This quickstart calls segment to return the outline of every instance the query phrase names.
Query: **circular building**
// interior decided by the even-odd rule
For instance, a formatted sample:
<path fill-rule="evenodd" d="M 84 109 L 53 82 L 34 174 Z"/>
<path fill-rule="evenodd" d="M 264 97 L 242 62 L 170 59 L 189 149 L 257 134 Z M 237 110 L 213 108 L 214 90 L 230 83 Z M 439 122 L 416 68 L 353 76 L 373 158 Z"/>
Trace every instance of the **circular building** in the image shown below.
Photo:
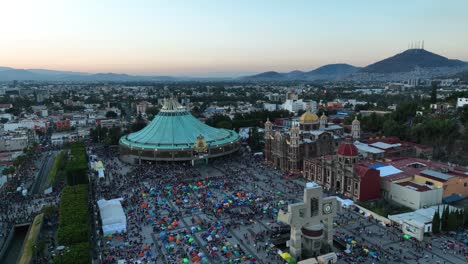
<path fill-rule="evenodd" d="M 142 161 L 192 161 L 193 165 L 198 159 L 207 162 L 209 158 L 218 157 L 237 151 L 240 147 L 239 136 L 235 131 L 210 127 L 197 119 L 188 111 L 174 99 L 167 99 L 161 110 L 147 126 L 141 130 L 124 136 L 120 140 L 120 156 L 123 161 L 130 163 L 139 163 Z"/>

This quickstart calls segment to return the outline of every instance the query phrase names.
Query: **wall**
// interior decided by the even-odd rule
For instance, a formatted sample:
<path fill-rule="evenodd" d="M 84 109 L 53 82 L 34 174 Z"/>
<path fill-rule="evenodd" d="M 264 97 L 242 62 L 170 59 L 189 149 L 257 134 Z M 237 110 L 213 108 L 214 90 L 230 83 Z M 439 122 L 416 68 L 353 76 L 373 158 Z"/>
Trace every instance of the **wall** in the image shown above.
<path fill-rule="evenodd" d="M 392 183 L 389 199 L 394 202 L 412 209 L 416 210 L 421 208 L 439 204 L 442 202 L 442 198 L 443 188 L 437 188 L 429 191 L 421 192 L 399 185 L 395 183 Z"/>
<path fill-rule="evenodd" d="M 372 215 L 373 217 L 374 218 L 381 222 L 388 224 L 392 222 L 387 218 L 376 213 L 367 209 L 356 204 L 353 205 L 357 207 L 365 213 L 368 214 Z"/>
<path fill-rule="evenodd" d="M 12 227 L 9 233 L 4 242 L 0 252 L 0 261 L 3 258 L 14 236 L 15 233 L 15 229 L 16 228 Z"/>
<path fill-rule="evenodd" d="M 454 177 L 450 179 L 445 183 L 446 187 L 444 191 L 444 197 L 446 197 L 454 194 L 458 194 L 463 197 L 463 198 L 468 197 L 468 177 Z"/>
<path fill-rule="evenodd" d="M 363 201 L 374 200 L 380 198 L 381 191 L 380 188 L 380 180 L 379 171 L 374 169 L 369 169 L 366 173 L 361 179 L 359 189 L 359 201 Z"/>

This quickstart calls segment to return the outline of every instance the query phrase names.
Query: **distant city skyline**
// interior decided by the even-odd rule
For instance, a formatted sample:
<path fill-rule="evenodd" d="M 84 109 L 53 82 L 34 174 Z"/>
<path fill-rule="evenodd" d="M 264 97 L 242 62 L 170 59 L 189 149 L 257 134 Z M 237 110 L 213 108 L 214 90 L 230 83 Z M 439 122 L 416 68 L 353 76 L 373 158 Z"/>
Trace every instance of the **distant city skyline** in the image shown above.
<path fill-rule="evenodd" d="M 288 1 L 260 0 L 193 1 L 171 0 L 150 1 L 140 0 L 127 1 L 121 0 L 83 0 L 79 1 L 63 0 L 9 0 L 0 2 L 0 66 L 19 68 L 37 68 L 95 73 L 108 72 L 143 75 L 210 76 L 236 76 L 267 71 L 287 72 L 293 70 L 309 71 L 325 64 L 346 63 L 356 66 L 364 66 L 406 50 L 410 42 L 423 41 L 427 50 L 452 59 L 468 60 L 468 37 L 466 33 L 468 1 L 456 0 L 373 1 L 369 0 L 344 1 L 340 0 L 322 1 L 292 0 Z"/>

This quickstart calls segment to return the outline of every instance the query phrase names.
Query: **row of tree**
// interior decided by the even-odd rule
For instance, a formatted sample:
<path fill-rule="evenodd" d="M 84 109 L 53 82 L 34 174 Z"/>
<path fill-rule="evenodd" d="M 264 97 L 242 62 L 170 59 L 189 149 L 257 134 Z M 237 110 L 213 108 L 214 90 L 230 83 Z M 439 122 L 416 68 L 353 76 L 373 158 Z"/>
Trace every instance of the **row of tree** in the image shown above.
<path fill-rule="evenodd" d="M 361 130 L 384 136 L 396 136 L 401 139 L 418 143 L 432 146 L 434 150 L 433 156 L 435 159 L 446 160 L 449 155 L 455 146 L 456 140 L 459 139 L 463 140 L 459 131 L 456 118 L 451 117 L 447 115 L 436 115 L 428 114 L 424 116 L 417 115 L 418 105 L 415 103 L 404 103 L 397 107 L 395 111 L 391 113 L 383 115 L 378 115 L 374 113 L 368 116 L 360 116 L 361 126 Z M 344 119 L 345 124 L 350 125 L 355 116 L 351 115 Z M 461 161 L 455 162 L 462 163 Z"/>
<path fill-rule="evenodd" d="M 63 189 L 61 194 L 59 225 L 57 233 L 58 240 L 60 244 L 69 247 L 62 256 L 55 256 L 53 263 L 90 263 L 91 259 L 89 238 L 91 229 L 89 220 L 88 199 L 88 185 L 84 184 L 82 185 L 68 186 Z"/>
<path fill-rule="evenodd" d="M 464 210 L 460 210 L 456 209 L 451 211 L 448 205 L 443 208 L 442 213 L 437 209 L 433 217 L 432 226 L 432 232 L 436 234 L 440 233 L 441 231 L 445 232 L 452 231 L 458 231 L 468 224 L 468 208 L 465 206 Z"/>
<path fill-rule="evenodd" d="M 214 127 L 230 129 L 238 129 L 242 127 L 263 127 L 265 121 L 268 118 L 273 121 L 274 119 L 291 117 L 291 113 L 286 110 L 268 111 L 264 110 L 263 111 L 259 111 L 241 114 L 242 113 L 238 113 L 234 115 L 233 119 L 225 115 L 220 114 L 216 114 L 212 116 L 206 120 L 206 124 Z"/>
<path fill-rule="evenodd" d="M 86 148 L 83 142 L 75 142 L 70 145 L 70 155 L 68 156 L 68 160 L 66 164 L 64 169 L 67 180 L 67 184 L 72 186 L 79 184 L 84 184 L 88 183 L 87 173 L 88 171 L 88 161 L 87 157 Z"/>

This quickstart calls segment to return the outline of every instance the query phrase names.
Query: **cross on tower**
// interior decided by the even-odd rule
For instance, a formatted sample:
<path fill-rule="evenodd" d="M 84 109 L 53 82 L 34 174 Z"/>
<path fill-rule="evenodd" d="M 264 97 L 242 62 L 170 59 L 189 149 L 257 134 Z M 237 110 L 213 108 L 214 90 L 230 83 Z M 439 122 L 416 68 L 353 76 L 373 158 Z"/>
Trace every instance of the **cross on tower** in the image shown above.
<path fill-rule="evenodd" d="M 288 212 L 280 210 L 278 214 L 278 221 L 290 225 L 291 229 L 291 233 L 289 242 L 290 254 L 295 258 L 299 260 L 317 256 L 319 254 L 322 243 L 322 241 L 332 246 L 333 240 L 333 218 L 336 214 L 337 208 L 337 202 L 336 197 L 323 197 L 323 190 L 321 186 L 315 186 L 313 187 L 306 187 L 304 191 L 304 198 L 302 203 L 288 204 Z"/>

